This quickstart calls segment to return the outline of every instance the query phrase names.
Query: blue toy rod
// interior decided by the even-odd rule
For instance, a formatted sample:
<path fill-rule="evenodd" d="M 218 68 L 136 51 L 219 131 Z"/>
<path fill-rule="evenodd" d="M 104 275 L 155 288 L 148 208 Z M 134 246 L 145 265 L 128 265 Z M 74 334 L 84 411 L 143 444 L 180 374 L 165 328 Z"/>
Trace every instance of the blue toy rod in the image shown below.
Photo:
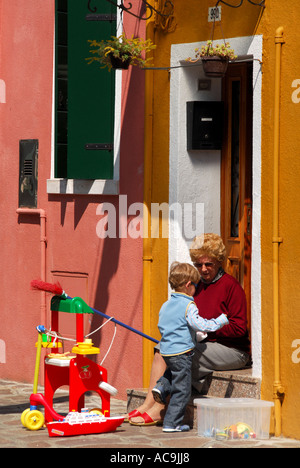
<path fill-rule="evenodd" d="M 72 300 L 73 298 L 71 297 L 64 291 L 59 283 L 55 284 L 45 282 L 41 280 L 31 280 L 31 288 L 52 293 L 64 299 L 68 299 Z M 147 339 L 156 343 L 156 345 L 159 341 L 133 328 L 93 308 L 89 307 L 93 312 L 104 317 L 105 318 L 109 319 L 113 322 Z"/>
<path fill-rule="evenodd" d="M 92 311 L 97 314 L 104 317 L 105 318 L 109 319 L 113 322 L 145 338 L 157 344 L 159 341 L 129 326 L 101 312 L 89 306 Z M 73 299 L 69 296 L 67 296 L 68 299 Z"/>

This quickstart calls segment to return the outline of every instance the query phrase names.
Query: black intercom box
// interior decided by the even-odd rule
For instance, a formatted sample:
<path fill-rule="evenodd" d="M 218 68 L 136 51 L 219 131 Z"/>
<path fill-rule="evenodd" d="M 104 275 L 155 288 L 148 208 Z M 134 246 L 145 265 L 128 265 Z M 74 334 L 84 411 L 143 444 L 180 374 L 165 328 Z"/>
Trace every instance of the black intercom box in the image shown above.
<path fill-rule="evenodd" d="M 222 147 L 224 108 L 224 101 L 193 101 L 191 102 L 187 102 L 187 150 L 220 150 Z"/>

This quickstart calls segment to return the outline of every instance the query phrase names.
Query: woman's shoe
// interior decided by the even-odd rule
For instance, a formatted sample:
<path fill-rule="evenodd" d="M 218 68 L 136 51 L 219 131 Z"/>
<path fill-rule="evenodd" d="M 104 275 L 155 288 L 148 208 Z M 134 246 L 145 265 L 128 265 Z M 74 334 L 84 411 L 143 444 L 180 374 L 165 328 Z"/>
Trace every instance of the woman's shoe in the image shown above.
<path fill-rule="evenodd" d="M 131 425 L 140 426 L 147 426 L 162 425 L 163 421 L 162 419 L 157 420 L 153 420 L 146 412 L 140 415 L 140 417 L 144 419 L 143 420 L 142 422 L 134 422 L 130 419 L 129 418 L 129 422 Z"/>
<path fill-rule="evenodd" d="M 127 417 L 125 417 L 124 422 L 129 422 L 131 418 L 136 417 L 142 416 L 142 413 L 136 409 L 134 410 L 133 410 L 127 414 Z"/>

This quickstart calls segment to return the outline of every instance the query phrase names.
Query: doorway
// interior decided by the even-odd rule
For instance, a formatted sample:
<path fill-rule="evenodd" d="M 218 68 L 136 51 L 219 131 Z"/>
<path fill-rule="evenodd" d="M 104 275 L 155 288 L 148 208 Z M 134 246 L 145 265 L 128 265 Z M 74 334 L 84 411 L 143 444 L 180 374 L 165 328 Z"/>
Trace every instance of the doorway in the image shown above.
<path fill-rule="evenodd" d="M 224 119 L 224 135 L 221 165 L 221 231 L 227 252 L 226 271 L 239 281 L 245 292 L 247 300 L 248 320 L 249 328 L 251 321 L 251 250 L 252 218 L 252 105 L 253 98 L 252 83 L 252 62 L 229 64 L 226 76 L 223 80 L 222 91 L 225 112 Z"/>

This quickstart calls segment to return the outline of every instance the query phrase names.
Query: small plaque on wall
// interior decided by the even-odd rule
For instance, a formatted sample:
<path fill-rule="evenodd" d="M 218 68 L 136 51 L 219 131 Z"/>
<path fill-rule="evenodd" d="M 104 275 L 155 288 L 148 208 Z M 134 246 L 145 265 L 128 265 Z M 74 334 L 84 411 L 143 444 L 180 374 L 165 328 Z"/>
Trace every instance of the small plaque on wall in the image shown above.
<path fill-rule="evenodd" d="M 217 6 L 215 7 L 210 7 L 208 10 L 208 22 L 219 21 L 221 21 L 221 6 Z"/>

